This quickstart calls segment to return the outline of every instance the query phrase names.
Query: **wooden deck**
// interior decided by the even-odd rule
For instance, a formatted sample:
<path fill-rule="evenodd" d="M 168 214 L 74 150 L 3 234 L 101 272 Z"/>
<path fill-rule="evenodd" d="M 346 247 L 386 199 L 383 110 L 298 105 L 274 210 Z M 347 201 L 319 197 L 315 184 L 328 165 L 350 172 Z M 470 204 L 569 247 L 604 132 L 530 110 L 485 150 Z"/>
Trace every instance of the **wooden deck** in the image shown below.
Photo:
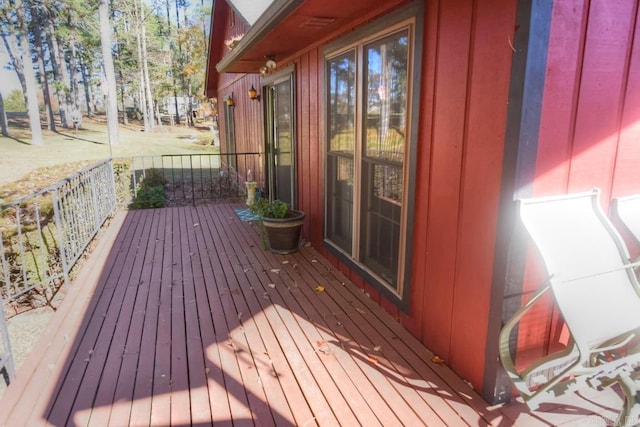
<path fill-rule="evenodd" d="M 531 413 L 522 403 L 490 408 L 471 388 L 444 365 L 431 362 L 432 354 L 310 247 L 293 255 L 277 256 L 262 250 L 255 225 L 239 221 L 230 205 L 205 206 L 122 212 L 113 219 L 37 346 L 0 402 L 0 426 L 103 426 L 271 425 L 418 426 L 605 425 L 599 415 L 612 418 L 622 403 L 616 393 L 608 391 L 573 397 L 571 401 Z"/>

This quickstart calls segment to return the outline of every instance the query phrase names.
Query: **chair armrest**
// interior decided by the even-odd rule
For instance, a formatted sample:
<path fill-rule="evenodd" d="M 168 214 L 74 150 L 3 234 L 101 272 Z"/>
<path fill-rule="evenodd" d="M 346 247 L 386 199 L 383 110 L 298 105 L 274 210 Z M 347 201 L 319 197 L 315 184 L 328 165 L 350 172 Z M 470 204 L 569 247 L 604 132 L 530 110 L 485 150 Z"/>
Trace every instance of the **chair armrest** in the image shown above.
<path fill-rule="evenodd" d="M 539 300 L 550 288 L 550 285 L 547 285 L 540 290 L 522 307 L 505 323 L 499 335 L 499 352 L 500 360 L 503 366 L 513 383 L 520 393 L 530 394 L 531 392 L 520 374 L 516 369 L 510 347 L 510 334 L 523 317 Z"/>

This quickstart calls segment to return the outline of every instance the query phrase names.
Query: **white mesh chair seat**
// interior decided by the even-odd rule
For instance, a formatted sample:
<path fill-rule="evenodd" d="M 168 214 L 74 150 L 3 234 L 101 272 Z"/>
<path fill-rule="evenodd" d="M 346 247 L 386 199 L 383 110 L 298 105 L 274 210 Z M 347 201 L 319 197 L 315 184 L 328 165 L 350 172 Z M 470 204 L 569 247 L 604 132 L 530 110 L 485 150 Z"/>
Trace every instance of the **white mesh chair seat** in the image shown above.
<path fill-rule="evenodd" d="M 630 419 L 631 415 L 640 415 L 640 404 L 635 396 L 640 393 L 636 369 L 640 362 L 640 287 L 624 242 L 600 207 L 598 189 L 587 192 L 559 196 L 524 199 L 519 200 L 520 217 L 539 253 L 548 274 L 547 284 L 506 323 L 500 335 L 500 350 L 501 360 L 515 386 L 531 408 L 536 409 L 540 403 L 553 400 L 555 396 L 584 386 L 599 387 L 619 383 L 625 392 L 625 403 L 619 419 Z M 528 310 L 549 290 L 571 334 L 571 343 L 565 350 L 549 355 L 521 371 L 516 370 L 512 354 L 512 333 Z"/>

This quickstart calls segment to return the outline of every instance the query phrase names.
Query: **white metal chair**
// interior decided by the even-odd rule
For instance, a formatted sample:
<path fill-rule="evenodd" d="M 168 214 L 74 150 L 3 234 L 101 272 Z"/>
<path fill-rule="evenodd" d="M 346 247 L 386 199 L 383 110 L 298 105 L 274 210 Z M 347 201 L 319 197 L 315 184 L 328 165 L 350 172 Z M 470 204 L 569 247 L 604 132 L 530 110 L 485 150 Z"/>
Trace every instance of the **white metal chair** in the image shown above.
<path fill-rule="evenodd" d="M 519 200 L 520 216 L 546 267 L 548 279 L 543 288 L 505 324 L 501 332 L 499 346 L 501 361 L 515 387 L 531 409 L 537 409 L 540 403 L 553 401 L 556 396 L 587 386 L 598 388 L 620 383 L 625 395 L 625 401 L 618 420 L 629 420 L 640 415 L 640 289 L 640 285 L 633 269 L 637 264 L 629 263 L 629 255 L 622 239 L 600 207 L 598 189 L 592 191 L 560 196 L 524 199 Z M 571 341 L 565 350 L 551 354 L 520 371 L 516 369 L 512 353 L 513 345 L 512 333 L 523 317 L 540 299 L 549 290 L 570 332 Z"/>
<path fill-rule="evenodd" d="M 640 194 L 639 194 L 613 199 L 613 205 L 614 209 L 620 219 L 636 240 L 640 243 Z"/>

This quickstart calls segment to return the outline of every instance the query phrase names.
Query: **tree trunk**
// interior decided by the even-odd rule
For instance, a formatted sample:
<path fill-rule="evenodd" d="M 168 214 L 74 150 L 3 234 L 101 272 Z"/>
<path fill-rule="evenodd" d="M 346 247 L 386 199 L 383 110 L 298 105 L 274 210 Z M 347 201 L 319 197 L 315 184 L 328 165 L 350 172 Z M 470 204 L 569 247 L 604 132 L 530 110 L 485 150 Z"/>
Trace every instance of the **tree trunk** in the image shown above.
<path fill-rule="evenodd" d="M 77 77 L 78 64 L 77 59 L 77 48 L 74 34 L 70 41 L 71 50 L 70 61 L 70 83 L 73 106 L 73 110 L 79 114 L 81 110 L 80 106 L 79 85 Z"/>
<path fill-rule="evenodd" d="M 111 28 L 109 18 L 109 9 L 108 0 L 100 0 L 98 9 L 100 25 L 100 34 L 105 76 L 106 92 L 107 101 L 106 105 L 107 119 L 108 136 L 110 148 L 110 154 L 112 157 L 111 146 L 119 144 L 119 131 L 115 72 L 111 48 L 112 47 L 110 33 Z"/>
<path fill-rule="evenodd" d="M 173 92 L 175 112 L 175 123 L 179 125 L 180 123 L 180 119 L 178 107 L 178 100 L 176 74 L 176 66 L 174 60 L 173 55 L 170 56 L 171 64 L 172 75 L 173 85 Z M 167 27 L 168 29 L 167 36 L 170 41 L 170 47 L 173 52 L 174 44 L 172 38 L 171 32 L 170 11 L 170 7 L 169 0 L 166 0 Z M 170 122 L 170 126 L 173 126 L 174 121 L 173 118 Z"/>
<path fill-rule="evenodd" d="M 149 123 L 151 128 L 155 127 L 153 94 L 152 95 L 150 80 L 148 65 L 148 58 L 146 42 L 146 23 L 144 11 L 144 2 L 140 0 L 140 14 L 141 36 L 142 58 L 143 71 L 144 89 L 146 91 L 147 105 L 147 111 L 149 119 Z"/>
<path fill-rule="evenodd" d="M 24 69 L 20 53 L 20 49 L 16 34 L 14 33 L 9 33 L 5 31 L 0 31 L 0 37 L 2 37 L 4 44 L 17 75 L 22 89 L 25 105 L 27 105 L 26 92 L 26 83 L 24 75 Z"/>
<path fill-rule="evenodd" d="M 140 26 L 137 26 L 136 30 L 137 46 L 138 52 L 139 74 L 139 93 L 141 108 L 143 114 L 144 130 L 146 132 L 151 132 L 151 127 L 150 120 L 151 120 L 147 106 L 147 102 L 145 94 L 145 82 L 143 69 L 142 62 L 142 44 L 141 40 L 142 38 Z"/>
<path fill-rule="evenodd" d="M 8 129 L 8 123 L 3 100 L 1 92 L 0 95 L 0 126 L 1 134 L 4 136 L 9 136 Z"/>
<path fill-rule="evenodd" d="M 31 53 L 26 21 L 24 14 L 24 10 L 21 6 L 16 9 L 17 22 L 19 31 L 19 38 L 21 36 L 22 60 L 26 90 L 27 106 L 31 132 L 32 145 L 42 145 L 42 133 L 40 119 L 39 108 L 37 96 L 37 87 L 36 80 Z"/>
<path fill-rule="evenodd" d="M 50 17 L 47 23 L 47 42 L 50 48 L 50 56 L 54 72 L 54 78 L 58 84 L 57 91 L 60 108 L 61 124 L 63 128 L 69 128 L 71 101 L 70 92 L 67 83 L 69 80 L 69 71 L 64 56 L 64 52 L 59 42 L 55 32 L 54 19 Z"/>
<path fill-rule="evenodd" d="M 42 41 L 40 12 L 34 3 L 31 3 L 31 14 L 33 25 L 33 31 L 36 50 L 43 94 L 43 98 L 47 114 L 47 126 L 49 130 L 56 131 L 56 126 L 51 99 L 48 79 L 45 67 L 44 58 L 43 45 Z"/>
<path fill-rule="evenodd" d="M 49 48 L 50 58 L 54 82 L 54 89 L 58 102 L 61 125 L 63 128 L 67 128 L 66 111 L 66 107 L 65 96 L 58 86 L 61 82 L 61 77 L 60 79 L 61 72 L 57 54 L 58 50 L 57 41 L 54 34 L 50 34 L 53 27 L 48 20 L 46 24 L 46 31 L 45 35 L 47 44 Z"/>
<path fill-rule="evenodd" d="M 123 113 L 123 117 L 122 121 L 124 125 L 129 125 L 125 102 L 125 87 L 124 74 L 122 68 L 122 61 L 118 61 L 118 65 L 119 93 L 121 105 L 121 109 Z M 121 56 L 121 47 L 120 43 L 118 39 L 118 28 L 117 24 L 114 28 L 115 44 L 117 51 L 118 58 Z"/>
<path fill-rule="evenodd" d="M 89 82 L 89 76 L 87 72 L 86 65 L 81 55 L 80 58 L 80 67 L 82 76 L 86 107 L 87 111 L 87 116 L 92 119 L 93 115 L 92 98 Z"/>

